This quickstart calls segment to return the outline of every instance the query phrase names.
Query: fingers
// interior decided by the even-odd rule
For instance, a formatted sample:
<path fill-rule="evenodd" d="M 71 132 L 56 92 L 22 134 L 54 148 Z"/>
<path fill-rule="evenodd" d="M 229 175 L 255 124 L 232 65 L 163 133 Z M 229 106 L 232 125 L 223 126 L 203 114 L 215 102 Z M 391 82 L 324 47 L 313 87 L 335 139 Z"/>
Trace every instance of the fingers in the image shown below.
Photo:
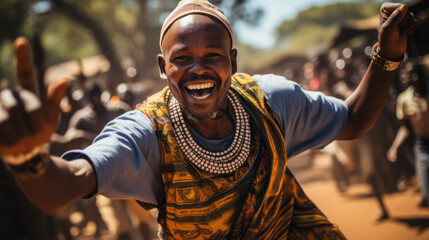
<path fill-rule="evenodd" d="M 405 17 L 402 22 L 398 25 L 399 31 L 401 35 L 409 35 L 413 33 L 418 27 L 419 26 L 417 21 L 414 17 L 414 14 L 408 11 Z"/>
<path fill-rule="evenodd" d="M 34 93 L 37 93 L 37 89 L 35 83 L 33 68 L 32 60 L 30 51 L 30 47 L 28 42 L 24 37 L 20 37 L 15 40 L 14 45 L 14 52 L 15 68 L 18 84 L 21 88 L 26 89 Z"/>
<path fill-rule="evenodd" d="M 14 127 L 12 122 L 10 119 L 10 115 L 6 109 L 0 104 L 0 145 L 3 145 L 8 146 L 15 140 L 14 135 Z M 0 101 L 2 95 L 0 93 Z M 0 103 L 3 102 L 2 100 Z"/>
<path fill-rule="evenodd" d="M 8 142 L 14 142 L 14 140 L 28 134 L 34 134 L 38 132 L 40 127 L 43 122 L 43 118 L 41 112 L 41 103 L 35 94 L 23 89 L 18 92 L 13 92 L 9 89 L 6 89 L 0 92 L 0 124 L 1 128 L 5 134 L 9 138 Z"/>
<path fill-rule="evenodd" d="M 412 33 L 416 29 L 417 25 L 417 21 L 413 17 L 412 13 L 408 12 L 408 8 L 405 4 L 389 3 L 383 3 L 380 12 L 380 21 L 378 27 L 378 38 L 380 45 L 379 54 L 384 57 L 394 59 L 401 57 L 404 53 L 407 47 L 407 35 Z"/>
<path fill-rule="evenodd" d="M 27 151 L 44 142 L 40 140 L 41 138 L 36 136 L 46 128 L 46 124 L 44 119 L 44 115 L 42 111 L 42 104 L 36 95 L 28 90 L 21 89 L 14 93 L 11 89 L 6 89 L 0 92 L 0 154 L 14 154 Z"/>
<path fill-rule="evenodd" d="M 417 20 L 414 17 L 413 13 L 409 12 L 407 6 L 403 4 L 383 3 L 381 10 L 381 17 L 383 21 L 383 25 L 386 26 L 386 29 L 394 29 L 398 27 L 400 35 L 407 35 L 411 34 L 415 31 L 418 26 Z"/>
<path fill-rule="evenodd" d="M 14 141 L 21 136 L 26 135 L 27 129 L 25 122 L 25 115 L 23 110 L 23 106 L 17 98 L 16 93 L 13 93 L 10 89 L 6 89 L 0 92 L 0 100 L 1 106 L 8 114 L 9 118 L 6 120 L 7 124 L 5 125 L 10 128 L 3 130 L 6 132 L 10 139 L 3 139 L 10 143 Z M 8 126 L 12 124 L 12 127 Z"/>
<path fill-rule="evenodd" d="M 16 65 L 16 71 L 19 87 L 14 93 L 11 89 L 6 89 L 0 92 L 0 154 L 14 154 L 26 152 L 48 141 L 55 129 L 57 125 L 59 113 L 59 104 L 61 100 L 65 95 L 68 85 L 68 79 L 64 79 L 53 83 L 46 95 L 46 101 L 41 101 L 37 95 L 37 87 L 34 81 L 33 70 L 29 46 L 26 38 L 19 38 L 15 41 L 14 50 Z M 40 88 L 41 91 L 46 91 Z"/>
<path fill-rule="evenodd" d="M 387 19 L 384 23 L 391 28 L 394 28 L 398 26 L 405 17 L 407 14 L 408 8 L 407 6 L 403 4 L 398 4 L 400 5 L 389 3 L 387 3 L 382 5 L 382 14 L 384 14 Z"/>
<path fill-rule="evenodd" d="M 41 108 L 42 106 L 40 100 L 35 95 L 30 92 L 26 90 L 21 90 L 19 93 L 19 99 L 21 100 L 23 107 L 24 105 L 24 110 L 27 115 L 25 119 L 26 123 L 28 127 L 28 132 L 31 134 L 35 134 L 41 131 L 40 127 L 43 123 L 43 116 L 41 112 Z"/>
<path fill-rule="evenodd" d="M 55 82 L 49 87 L 47 95 L 45 112 L 47 119 L 48 123 L 54 124 L 56 125 L 58 119 L 59 111 L 59 106 L 61 101 L 64 97 L 66 94 L 67 89 L 69 84 L 69 79 L 65 78 Z"/>

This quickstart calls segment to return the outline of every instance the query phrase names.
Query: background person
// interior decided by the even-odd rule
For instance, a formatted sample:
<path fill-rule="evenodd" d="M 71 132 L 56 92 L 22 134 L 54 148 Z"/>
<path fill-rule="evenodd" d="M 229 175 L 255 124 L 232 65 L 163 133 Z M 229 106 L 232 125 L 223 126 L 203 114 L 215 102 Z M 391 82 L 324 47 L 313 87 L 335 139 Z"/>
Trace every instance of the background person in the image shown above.
<path fill-rule="evenodd" d="M 429 101 L 428 86 L 429 82 L 423 67 L 419 64 L 413 64 L 409 73 L 405 75 L 410 86 L 397 97 L 397 118 L 403 121 L 403 125 L 399 129 L 391 146 L 387 153 L 388 159 L 394 163 L 397 159 L 397 155 L 398 149 L 413 132 L 415 136 L 415 140 L 414 147 L 416 172 L 419 182 L 422 196 L 418 206 L 425 207 L 429 207 L 429 124 Z"/>

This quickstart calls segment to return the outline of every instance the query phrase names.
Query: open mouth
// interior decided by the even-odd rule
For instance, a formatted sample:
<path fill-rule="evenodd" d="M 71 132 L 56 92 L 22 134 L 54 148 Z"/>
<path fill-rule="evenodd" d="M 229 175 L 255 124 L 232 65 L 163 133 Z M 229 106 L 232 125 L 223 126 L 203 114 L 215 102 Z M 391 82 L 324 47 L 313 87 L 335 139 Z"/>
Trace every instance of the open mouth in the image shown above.
<path fill-rule="evenodd" d="M 214 83 L 209 83 L 205 82 L 207 83 L 195 83 L 186 85 L 185 88 L 190 95 L 196 99 L 201 100 L 208 98 L 214 90 Z"/>

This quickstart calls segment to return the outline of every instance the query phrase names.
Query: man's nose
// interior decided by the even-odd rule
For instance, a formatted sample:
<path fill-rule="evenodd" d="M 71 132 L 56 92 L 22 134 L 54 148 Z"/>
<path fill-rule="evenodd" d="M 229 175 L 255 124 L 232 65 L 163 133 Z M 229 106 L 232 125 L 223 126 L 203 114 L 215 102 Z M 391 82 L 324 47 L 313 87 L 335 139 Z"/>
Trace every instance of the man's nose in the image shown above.
<path fill-rule="evenodd" d="M 189 72 L 194 73 L 198 75 L 200 75 L 206 72 L 207 70 L 207 66 L 203 60 L 201 59 L 195 59 L 189 69 Z"/>

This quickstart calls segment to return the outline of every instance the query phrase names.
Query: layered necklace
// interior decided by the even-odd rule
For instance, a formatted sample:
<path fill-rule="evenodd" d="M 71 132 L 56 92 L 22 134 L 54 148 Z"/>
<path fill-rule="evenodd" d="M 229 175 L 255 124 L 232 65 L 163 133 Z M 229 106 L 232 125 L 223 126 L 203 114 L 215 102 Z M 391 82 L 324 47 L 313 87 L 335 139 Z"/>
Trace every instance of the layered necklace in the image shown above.
<path fill-rule="evenodd" d="M 231 103 L 234 114 L 233 119 L 235 123 L 235 132 L 232 144 L 224 151 L 220 152 L 214 152 L 203 149 L 200 145 L 197 144 L 191 135 L 184 119 L 181 108 L 177 100 L 172 96 L 169 106 L 170 115 L 178 144 L 185 156 L 189 161 L 200 169 L 215 174 L 228 174 L 235 171 L 247 160 L 250 151 L 251 135 L 249 120 L 244 109 L 236 95 L 229 89 L 227 96 L 229 102 Z"/>

